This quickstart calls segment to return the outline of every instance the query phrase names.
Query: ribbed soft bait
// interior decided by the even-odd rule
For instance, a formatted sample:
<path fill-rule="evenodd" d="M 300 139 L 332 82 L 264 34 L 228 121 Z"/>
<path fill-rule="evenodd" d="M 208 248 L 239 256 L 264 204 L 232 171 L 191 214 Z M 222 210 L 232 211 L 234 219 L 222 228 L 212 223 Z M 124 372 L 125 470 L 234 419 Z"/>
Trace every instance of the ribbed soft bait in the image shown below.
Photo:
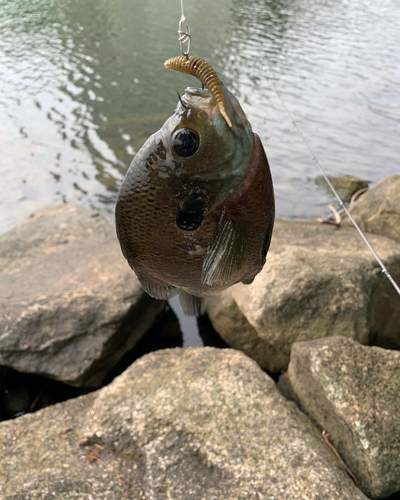
<path fill-rule="evenodd" d="M 232 127 L 231 121 L 225 110 L 224 95 L 222 84 L 212 67 L 208 63 L 201 59 L 196 57 L 177 56 L 169 59 L 164 63 L 165 67 L 170 69 L 189 74 L 198 78 L 210 92 L 217 102 L 221 113 L 230 127 Z"/>

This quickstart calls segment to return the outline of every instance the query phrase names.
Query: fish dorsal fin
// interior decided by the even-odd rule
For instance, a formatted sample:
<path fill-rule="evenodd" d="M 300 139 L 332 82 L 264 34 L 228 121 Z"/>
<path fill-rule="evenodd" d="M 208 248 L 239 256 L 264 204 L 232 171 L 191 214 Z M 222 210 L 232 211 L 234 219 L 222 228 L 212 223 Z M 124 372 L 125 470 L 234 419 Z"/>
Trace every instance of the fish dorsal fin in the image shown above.
<path fill-rule="evenodd" d="M 207 251 L 202 268 L 202 279 L 203 287 L 210 286 L 217 284 L 227 284 L 233 274 L 242 268 L 245 262 L 248 246 L 248 230 L 247 226 L 233 222 L 223 213 L 219 222 L 211 244 Z"/>

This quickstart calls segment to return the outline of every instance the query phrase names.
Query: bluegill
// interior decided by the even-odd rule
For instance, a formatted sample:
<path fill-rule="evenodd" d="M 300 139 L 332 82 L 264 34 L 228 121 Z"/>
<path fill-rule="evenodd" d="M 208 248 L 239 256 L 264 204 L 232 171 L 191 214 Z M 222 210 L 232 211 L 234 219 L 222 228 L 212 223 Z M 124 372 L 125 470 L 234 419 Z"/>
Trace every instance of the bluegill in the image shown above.
<path fill-rule="evenodd" d="M 155 134 L 150 137 L 135 156 L 120 188 L 116 208 L 117 235 L 124 255 L 146 292 L 154 298 L 168 299 L 179 293 L 182 309 L 188 314 L 200 314 L 202 298 L 219 292 L 239 282 L 251 283 L 264 265 L 271 238 L 274 220 L 274 193 L 268 162 L 259 137 L 254 133 L 238 101 L 218 78 L 214 71 L 205 61 L 192 57 L 170 59 L 164 65 L 199 77 L 206 89 L 189 87 L 179 100 L 174 113 Z"/>

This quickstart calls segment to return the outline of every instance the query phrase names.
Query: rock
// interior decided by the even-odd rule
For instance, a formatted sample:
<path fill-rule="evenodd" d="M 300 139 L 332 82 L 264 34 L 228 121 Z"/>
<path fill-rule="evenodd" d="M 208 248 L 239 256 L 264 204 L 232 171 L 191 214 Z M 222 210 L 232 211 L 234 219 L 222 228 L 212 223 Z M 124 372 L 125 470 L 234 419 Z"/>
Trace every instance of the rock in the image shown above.
<path fill-rule="evenodd" d="M 383 179 L 358 200 L 350 212 L 363 230 L 369 232 L 386 236 L 400 242 L 400 175 L 392 175 Z M 347 224 L 352 224 L 347 219 Z"/>
<path fill-rule="evenodd" d="M 350 199 L 355 193 L 364 188 L 368 188 L 368 182 L 353 176 L 341 176 L 337 177 L 327 175 L 328 178 L 339 195 L 343 199 Z M 333 194 L 327 183 L 324 177 L 321 175 L 315 178 L 315 182 L 317 185 L 325 187 L 330 194 Z"/>
<path fill-rule="evenodd" d="M 137 280 L 122 256 L 117 240 L 113 223 L 90 210 L 72 205 L 62 205 L 36 212 L 28 219 L 0 237 L 0 365 L 10 366 L 19 371 L 42 374 L 75 386 L 98 387 L 111 367 L 129 350 L 136 344 L 153 323 L 156 316 L 165 306 L 165 302 L 153 300 L 143 292 Z"/>
<path fill-rule="evenodd" d="M 292 344 L 297 341 L 311 340 L 329 335 L 344 335 L 365 344 L 373 344 L 400 348 L 400 316 L 399 297 L 381 270 L 365 244 L 353 228 L 336 228 L 311 221 L 291 221 L 277 220 L 266 265 L 251 285 L 236 285 L 217 296 L 208 298 L 207 312 L 215 329 L 227 344 L 234 348 L 242 350 L 270 372 L 276 372 L 287 368 Z M 371 242 L 395 278 L 400 282 L 400 246 L 392 240 L 381 236 L 369 235 Z"/>
<path fill-rule="evenodd" d="M 298 402 L 295 395 L 289 378 L 288 371 L 284 371 L 279 377 L 277 383 L 277 387 L 283 396 L 290 401 L 294 401 L 295 403 L 299 403 Z"/>
<path fill-rule="evenodd" d="M 0 425 L 0 497 L 6 500 L 45 499 L 136 499 L 172 500 L 280 499 L 360 500 L 366 498 L 355 486 L 309 419 L 280 395 L 273 381 L 251 360 L 241 353 L 226 349 L 205 348 L 177 349 L 153 352 L 136 361 L 128 370 L 99 392 L 60 404 Z"/>
<path fill-rule="evenodd" d="M 349 339 L 341 337 L 333 337 L 307 342 L 293 344 L 288 373 L 292 388 L 301 406 L 320 426 L 328 432 L 331 441 L 339 452 L 347 465 L 355 475 L 364 492 L 371 498 L 382 498 L 400 490 L 400 352 L 387 350 L 376 347 L 365 347 Z"/>

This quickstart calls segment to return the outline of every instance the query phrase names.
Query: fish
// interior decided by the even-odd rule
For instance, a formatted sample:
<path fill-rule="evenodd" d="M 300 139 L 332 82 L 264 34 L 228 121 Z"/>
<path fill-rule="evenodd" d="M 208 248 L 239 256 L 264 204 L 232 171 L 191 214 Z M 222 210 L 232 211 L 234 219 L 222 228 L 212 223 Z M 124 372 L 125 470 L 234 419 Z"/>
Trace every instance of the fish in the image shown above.
<path fill-rule="evenodd" d="M 199 316 L 204 312 L 207 297 L 219 293 L 237 283 L 250 284 L 264 266 L 272 235 L 275 215 L 274 193 L 269 164 L 259 136 L 254 132 L 239 102 L 218 77 L 213 68 L 205 61 L 196 57 L 177 56 L 164 62 L 167 68 L 193 75 L 202 82 L 204 88 L 188 87 L 178 101 L 175 111 L 162 127 L 149 138 L 134 157 L 119 190 L 115 211 L 117 237 L 123 254 L 145 291 L 154 298 L 167 300 L 178 294 L 184 314 Z"/>

